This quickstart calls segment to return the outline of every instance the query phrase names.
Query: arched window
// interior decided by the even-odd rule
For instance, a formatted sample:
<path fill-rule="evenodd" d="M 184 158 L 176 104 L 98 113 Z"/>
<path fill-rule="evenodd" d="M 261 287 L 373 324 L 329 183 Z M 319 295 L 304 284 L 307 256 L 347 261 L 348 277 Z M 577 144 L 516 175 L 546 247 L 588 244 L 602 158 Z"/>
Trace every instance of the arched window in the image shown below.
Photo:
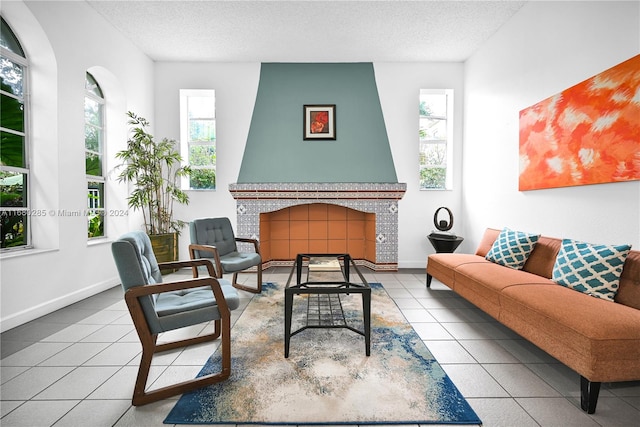
<path fill-rule="evenodd" d="M 104 148 L 105 135 L 104 118 L 105 102 L 103 93 L 99 85 L 93 76 L 86 72 L 84 109 L 85 113 L 85 164 L 88 194 L 87 199 L 88 238 L 105 237 L 104 227 L 105 209 L 105 186 L 104 165 L 105 161 Z"/>
<path fill-rule="evenodd" d="M 30 246 L 30 218 L 40 213 L 30 210 L 29 193 L 29 134 L 28 130 L 29 109 L 25 99 L 28 99 L 27 72 L 28 61 L 19 41 L 5 20 L 0 18 L 0 95 L 1 99 L 0 110 L 0 189 L 1 249 L 22 248 Z"/>

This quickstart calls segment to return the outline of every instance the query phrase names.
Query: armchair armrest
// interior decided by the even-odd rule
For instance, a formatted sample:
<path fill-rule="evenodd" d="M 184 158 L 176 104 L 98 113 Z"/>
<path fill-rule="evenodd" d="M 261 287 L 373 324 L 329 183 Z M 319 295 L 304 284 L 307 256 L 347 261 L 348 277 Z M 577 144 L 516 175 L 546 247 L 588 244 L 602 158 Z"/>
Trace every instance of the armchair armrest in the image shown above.
<path fill-rule="evenodd" d="M 207 267 L 208 274 L 212 277 L 216 277 L 215 270 L 210 260 L 206 259 L 194 259 L 190 260 L 178 261 L 173 261 L 157 263 L 160 269 L 167 268 L 178 268 L 193 267 L 194 278 L 198 278 L 198 271 L 196 267 L 200 265 L 203 265 Z"/>
<path fill-rule="evenodd" d="M 250 238 L 235 237 L 236 242 L 252 243 L 254 245 L 254 249 L 257 254 L 261 255 L 260 253 L 259 244 L 258 240 Z"/>
<path fill-rule="evenodd" d="M 215 270 L 214 274 L 211 274 L 211 270 L 208 269 L 209 273 L 212 277 L 221 278 L 223 277 L 223 272 L 219 254 L 218 250 L 216 246 L 211 245 L 189 244 L 189 252 L 191 260 L 199 259 L 195 255 L 195 251 L 202 251 L 212 253 L 215 264 Z M 194 273 L 194 277 L 197 277 L 197 268 L 193 266 Z M 209 260 L 205 260 L 208 261 L 210 265 L 211 263 Z"/>

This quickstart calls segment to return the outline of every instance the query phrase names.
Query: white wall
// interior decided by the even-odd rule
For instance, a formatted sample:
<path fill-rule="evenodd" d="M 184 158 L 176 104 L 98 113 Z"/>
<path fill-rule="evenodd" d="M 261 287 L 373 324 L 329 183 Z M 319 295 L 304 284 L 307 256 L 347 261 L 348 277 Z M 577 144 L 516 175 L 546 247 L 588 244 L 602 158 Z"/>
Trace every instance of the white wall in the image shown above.
<path fill-rule="evenodd" d="M 425 268 L 427 255 L 434 251 L 426 238 L 433 228 L 433 215 L 438 206 L 448 206 L 453 210 L 457 225 L 453 231 L 461 230 L 461 169 L 462 119 L 455 122 L 454 146 L 454 191 L 420 191 L 418 183 L 418 114 L 419 92 L 421 88 L 433 88 L 454 89 L 456 116 L 461 118 L 462 110 L 463 64 L 399 64 L 381 63 L 374 65 L 378 89 L 399 182 L 407 182 L 407 191 L 399 206 L 399 266 L 403 268 L 414 267 Z M 228 190 L 229 183 L 236 183 L 256 97 L 260 70 L 260 63 L 157 63 L 155 80 L 156 92 L 156 115 L 159 119 L 155 125 L 157 136 L 179 139 L 179 89 L 216 89 L 217 130 L 217 191 L 189 191 L 190 204 L 176 209 L 177 217 L 186 221 L 201 217 L 214 216 L 229 216 L 234 226 L 236 221 L 236 204 Z M 180 239 L 180 255 L 188 257 L 189 234 L 185 227 Z"/>
<path fill-rule="evenodd" d="M 462 213 L 461 209 L 462 187 L 462 169 L 463 81 L 463 63 L 375 63 L 374 67 L 381 104 L 399 182 L 407 183 L 407 190 L 404 197 L 399 203 L 399 242 L 398 255 L 400 268 L 425 268 L 428 254 L 435 252 L 426 236 L 434 230 L 433 217 L 437 207 L 444 206 L 450 208 L 454 216 L 454 226 L 451 232 L 462 234 Z M 419 98 L 420 89 L 454 89 L 453 176 L 453 189 L 445 191 L 438 190 L 422 191 L 419 188 L 418 140 Z M 441 220 L 447 216 L 441 212 Z"/>
<path fill-rule="evenodd" d="M 229 217 L 235 230 L 236 226 L 236 202 L 228 190 L 229 184 L 237 182 L 256 97 L 260 72 L 260 63 L 168 63 L 163 62 L 155 64 L 156 114 L 159 120 L 155 124 L 157 137 L 165 137 L 179 141 L 180 137 L 179 89 L 214 89 L 216 98 L 216 142 L 217 158 L 215 191 L 187 191 L 191 202 L 187 205 L 175 206 L 175 217 L 187 222 L 197 218 L 208 217 Z M 181 233 L 179 253 L 181 258 L 188 258 L 189 230 L 186 226 Z"/>
<path fill-rule="evenodd" d="M 153 63 L 109 25 L 84 2 L 12 2 L 2 4 L 2 15 L 12 27 L 31 61 L 32 109 L 32 170 L 31 208 L 44 210 L 47 214 L 43 217 L 33 218 L 33 250 L 1 255 L 1 331 L 6 330 L 87 297 L 119 283 L 110 250 L 110 240 L 135 226 L 132 217 L 107 217 L 108 238 L 89 245 L 86 235 L 87 225 L 85 216 L 72 217 L 57 215 L 58 210 L 81 211 L 86 208 L 86 186 L 84 156 L 84 93 L 85 71 L 91 70 L 103 88 L 108 105 L 107 128 L 107 150 L 110 157 L 125 146 L 127 133 L 125 111 L 133 108 L 153 120 Z M 108 194 L 107 209 L 126 209 L 127 187 L 113 183 Z M 110 170 L 115 163 L 111 160 L 107 166 Z"/>
<path fill-rule="evenodd" d="M 465 63 L 465 108 L 463 180 L 464 235 L 473 246 L 466 248 L 474 251 L 485 228 L 506 226 L 525 231 L 538 232 L 548 236 L 573 238 L 595 243 L 629 243 L 640 250 L 640 181 L 518 192 L 519 111 L 638 54 L 640 50 L 640 2 L 529 2 Z"/>

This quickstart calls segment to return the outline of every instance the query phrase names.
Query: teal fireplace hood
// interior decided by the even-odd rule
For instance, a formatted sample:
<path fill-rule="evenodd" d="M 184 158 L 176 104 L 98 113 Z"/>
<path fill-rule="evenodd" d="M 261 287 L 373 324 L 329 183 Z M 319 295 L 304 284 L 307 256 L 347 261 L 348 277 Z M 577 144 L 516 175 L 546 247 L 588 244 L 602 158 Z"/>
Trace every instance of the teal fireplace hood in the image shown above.
<path fill-rule="evenodd" d="M 262 63 L 255 106 L 237 183 L 317 183 L 397 183 L 397 177 L 378 94 L 373 64 L 369 63 Z M 336 140 L 303 140 L 303 105 L 336 104 Z"/>

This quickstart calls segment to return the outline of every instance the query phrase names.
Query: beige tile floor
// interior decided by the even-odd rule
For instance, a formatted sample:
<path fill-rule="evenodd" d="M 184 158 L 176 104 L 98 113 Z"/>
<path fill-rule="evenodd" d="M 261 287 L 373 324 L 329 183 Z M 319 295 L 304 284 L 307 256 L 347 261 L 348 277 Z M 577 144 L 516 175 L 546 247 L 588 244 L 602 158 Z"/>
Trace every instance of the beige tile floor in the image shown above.
<path fill-rule="evenodd" d="M 596 413 L 589 416 L 579 408 L 579 378 L 577 374 L 489 317 L 436 281 L 426 290 L 424 270 L 403 270 L 391 273 L 376 273 L 363 269 L 368 281 L 382 283 L 420 336 L 483 421 L 485 426 L 640 426 L 640 382 L 603 384 Z M 177 399 L 169 399 L 141 407 L 131 407 L 130 400 L 141 349 L 118 286 L 100 294 L 1 334 L 0 386 L 1 426 L 160 426 Z M 195 376 L 217 344 L 209 343 L 187 349 L 164 353 L 155 358 L 150 377 L 153 387 Z M 265 271 L 264 281 L 286 282 L 289 270 L 273 268 Z M 252 296 L 244 292 L 240 309 L 233 312 L 233 320 L 237 319 Z M 243 279 L 250 281 L 255 276 L 242 274 Z M 187 332 L 199 333 L 202 326 Z"/>

